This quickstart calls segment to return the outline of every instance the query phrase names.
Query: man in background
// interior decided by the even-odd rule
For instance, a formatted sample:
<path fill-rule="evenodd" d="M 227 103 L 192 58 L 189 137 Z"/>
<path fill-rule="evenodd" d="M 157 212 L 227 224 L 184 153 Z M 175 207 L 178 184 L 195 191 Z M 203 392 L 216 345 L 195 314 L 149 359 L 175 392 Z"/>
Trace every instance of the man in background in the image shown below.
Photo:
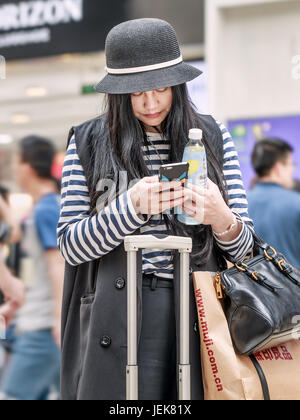
<path fill-rule="evenodd" d="M 15 243 L 19 241 L 21 237 L 21 231 L 19 226 L 13 216 L 10 208 L 8 202 L 8 190 L 0 185 L 0 244 L 6 243 Z"/>
<path fill-rule="evenodd" d="M 49 393 L 54 387 L 59 388 L 60 353 L 59 348 L 60 342 L 61 307 L 64 270 L 64 262 L 57 248 L 57 240 L 56 231 L 60 208 L 57 184 L 51 173 L 55 150 L 51 142 L 47 139 L 36 136 L 30 136 L 21 140 L 17 169 L 17 179 L 21 189 L 30 194 L 33 199 L 34 204 L 32 212 L 24 224 L 24 232 L 21 244 L 22 253 L 28 257 L 22 262 L 21 276 L 26 286 L 25 304 L 19 311 L 15 320 L 15 331 L 11 355 L 3 376 L 0 390 L 2 399 L 35 400 L 49 399 Z"/>
<path fill-rule="evenodd" d="M 0 185 L 0 210 L 2 207 L 2 214 L 4 213 L 8 214 L 11 220 L 5 223 L 10 223 L 9 231 L 10 231 L 9 237 L 6 240 L 2 238 L 0 233 L 0 252 L 3 256 L 6 264 L 14 276 L 19 277 L 19 269 L 20 255 L 19 256 L 20 247 L 19 246 L 22 235 L 22 230 L 20 221 L 17 221 L 13 215 L 14 214 L 13 210 L 10 205 L 10 193 L 8 189 L 2 185 Z M 3 220 L 3 216 L 0 215 L 1 224 L 0 227 L 0 232 L 2 231 Z M 0 300 L 1 303 L 1 297 Z"/>
<path fill-rule="evenodd" d="M 7 327 L 14 315 L 17 309 L 21 307 L 24 302 L 24 287 L 22 283 L 15 278 L 5 265 L 5 260 L 4 247 L 13 245 L 21 239 L 21 231 L 18 224 L 12 215 L 11 209 L 8 202 L 8 190 L 0 185 L 0 306 L 1 328 Z M 1 335 L 1 336 L 5 336 L 5 330 Z"/>
<path fill-rule="evenodd" d="M 300 268 L 300 253 L 299 249 L 300 239 L 300 195 L 293 190 L 294 186 L 294 181 L 295 165 L 293 159 L 293 148 L 287 143 L 282 140 L 275 138 L 269 138 L 258 142 L 255 147 L 252 154 L 252 164 L 257 175 L 258 181 L 252 191 L 248 194 L 249 208 L 249 213 L 254 222 L 257 234 L 278 251 L 284 254 L 290 263 Z"/>
<path fill-rule="evenodd" d="M 12 211 L 9 204 L 9 192 L 6 187 L 0 186 L 0 372 L 1 374 L 6 359 L 9 333 L 13 327 L 11 322 L 14 318 L 16 312 L 24 303 L 24 299 L 25 291 L 23 283 L 15 277 L 18 273 L 7 266 L 7 256 L 12 257 L 11 249 L 17 249 L 17 244 L 21 238 L 21 231 L 19 226 L 12 214 Z M 13 262 L 11 258 L 9 262 Z"/>

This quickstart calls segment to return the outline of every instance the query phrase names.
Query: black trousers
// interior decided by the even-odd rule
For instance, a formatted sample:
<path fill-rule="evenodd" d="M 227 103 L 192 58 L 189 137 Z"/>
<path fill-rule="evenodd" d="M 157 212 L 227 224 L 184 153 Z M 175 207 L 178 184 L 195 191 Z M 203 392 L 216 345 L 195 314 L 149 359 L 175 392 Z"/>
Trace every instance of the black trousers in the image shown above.
<path fill-rule="evenodd" d="M 143 280 L 142 296 L 143 302 L 142 325 L 141 335 L 138 354 L 139 378 L 139 400 L 177 400 L 176 371 L 176 337 L 173 281 L 163 280 L 151 275 L 144 275 Z"/>

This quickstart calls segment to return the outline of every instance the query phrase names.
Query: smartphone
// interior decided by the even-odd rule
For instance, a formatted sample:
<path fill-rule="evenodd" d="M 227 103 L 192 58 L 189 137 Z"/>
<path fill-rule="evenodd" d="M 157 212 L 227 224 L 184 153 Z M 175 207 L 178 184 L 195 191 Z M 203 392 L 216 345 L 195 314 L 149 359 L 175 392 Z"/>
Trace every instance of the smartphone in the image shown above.
<path fill-rule="evenodd" d="M 183 162 L 179 163 L 162 165 L 160 168 L 159 173 L 159 180 L 165 182 L 175 181 L 179 181 L 184 185 L 187 179 L 188 175 L 189 167 L 189 163 L 187 162 Z"/>

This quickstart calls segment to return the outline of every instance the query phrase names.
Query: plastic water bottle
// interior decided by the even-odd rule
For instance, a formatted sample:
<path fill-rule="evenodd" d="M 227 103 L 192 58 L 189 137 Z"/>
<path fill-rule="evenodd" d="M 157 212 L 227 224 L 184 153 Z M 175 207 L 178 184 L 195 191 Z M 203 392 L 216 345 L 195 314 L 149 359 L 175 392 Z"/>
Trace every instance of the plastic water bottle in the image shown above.
<path fill-rule="evenodd" d="M 189 132 L 189 141 L 185 148 L 183 158 L 183 162 L 189 162 L 189 166 L 188 183 L 199 186 L 203 189 L 207 189 L 207 161 L 205 148 L 202 141 L 203 133 L 201 129 L 191 129 Z M 179 210 L 182 212 L 177 215 L 178 220 L 182 223 L 189 225 L 200 225 L 201 223 L 196 220 L 188 215 L 179 208 Z"/>

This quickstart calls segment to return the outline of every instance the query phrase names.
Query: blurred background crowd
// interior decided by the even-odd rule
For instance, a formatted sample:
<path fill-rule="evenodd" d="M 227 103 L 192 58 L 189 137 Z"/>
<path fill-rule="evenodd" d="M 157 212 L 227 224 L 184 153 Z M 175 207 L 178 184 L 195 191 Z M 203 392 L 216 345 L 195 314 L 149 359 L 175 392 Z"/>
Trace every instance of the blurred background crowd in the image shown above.
<path fill-rule="evenodd" d="M 0 290 L 0 398 L 40 400 L 59 399 L 60 306 L 62 295 L 64 263 L 56 247 L 56 228 L 59 215 L 60 183 L 69 128 L 101 114 L 105 97 L 95 93 L 93 87 L 105 73 L 104 42 L 108 31 L 115 25 L 126 20 L 143 17 L 156 17 L 169 21 L 176 30 L 185 60 L 200 68 L 205 74 L 189 84 L 190 98 L 201 113 L 209 113 L 227 125 L 238 150 L 244 184 L 248 194 L 249 212 L 254 221 L 257 233 L 293 264 L 300 267 L 300 167 L 296 165 L 300 160 L 300 0 L 42 0 L 0 0 Z"/>

